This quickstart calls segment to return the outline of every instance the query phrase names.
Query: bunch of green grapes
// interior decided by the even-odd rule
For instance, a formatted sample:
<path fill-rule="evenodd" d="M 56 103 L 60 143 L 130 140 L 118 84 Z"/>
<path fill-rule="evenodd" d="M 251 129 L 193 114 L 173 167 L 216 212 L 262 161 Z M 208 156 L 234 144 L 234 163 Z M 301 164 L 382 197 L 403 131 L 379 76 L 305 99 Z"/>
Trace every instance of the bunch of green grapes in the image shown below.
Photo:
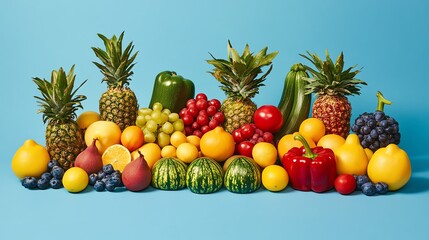
<path fill-rule="evenodd" d="M 142 108 L 138 110 L 138 115 L 136 121 L 136 125 L 141 128 L 144 133 L 144 139 L 146 143 L 157 143 L 161 147 L 163 147 L 170 144 L 170 136 L 173 132 L 178 131 L 184 131 L 184 124 L 182 119 L 180 119 L 179 114 L 172 112 L 168 109 L 163 107 L 161 103 L 157 102 L 153 104 L 152 108 Z"/>

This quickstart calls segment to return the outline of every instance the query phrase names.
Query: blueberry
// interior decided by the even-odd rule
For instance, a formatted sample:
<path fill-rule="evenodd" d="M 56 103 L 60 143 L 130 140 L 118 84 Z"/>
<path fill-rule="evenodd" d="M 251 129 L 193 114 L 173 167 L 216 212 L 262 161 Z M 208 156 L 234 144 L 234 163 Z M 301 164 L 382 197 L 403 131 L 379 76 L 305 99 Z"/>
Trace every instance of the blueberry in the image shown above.
<path fill-rule="evenodd" d="M 376 121 L 371 119 L 372 120 L 368 120 L 366 123 L 366 127 L 367 126 L 371 128 L 374 128 L 376 125 Z"/>
<path fill-rule="evenodd" d="M 366 135 L 370 133 L 371 129 L 369 126 L 363 126 L 362 128 L 361 126 L 360 133 L 363 133 L 361 134 Z"/>
<path fill-rule="evenodd" d="M 53 176 L 52 175 L 50 172 L 46 172 L 41 175 L 41 179 L 45 179 L 48 180 L 49 183 L 50 178 L 51 180 Z"/>
<path fill-rule="evenodd" d="M 51 188 L 56 189 L 58 189 L 62 187 L 62 183 L 61 180 L 54 178 L 53 178 L 49 181 Z"/>
<path fill-rule="evenodd" d="M 48 189 L 50 186 L 50 179 L 46 178 L 41 178 L 37 180 L 37 187 L 40 189 L 45 190 L 43 189 Z"/>
<path fill-rule="evenodd" d="M 377 191 L 375 185 L 371 182 L 368 182 L 364 183 L 361 187 L 363 195 L 364 193 L 367 196 L 371 196 L 375 195 Z"/>
<path fill-rule="evenodd" d="M 386 183 L 382 182 L 379 182 L 375 184 L 375 187 L 378 194 L 384 194 L 388 192 L 388 185 Z"/>
<path fill-rule="evenodd" d="M 54 166 L 51 171 L 51 173 L 53 177 L 54 178 L 58 180 L 61 180 L 64 174 L 64 169 L 59 166 Z"/>
<path fill-rule="evenodd" d="M 371 138 L 376 139 L 378 138 L 378 133 L 376 129 L 372 129 L 370 133 Z"/>
<path fill-rule="evenodd" d="M 22 186 L 28 189 L 33 189 L 37 188 L 37 179 L 34 177 L 25 177 L 22 181 Z"/>
<path fill-rule="evenodd" d="M 112 174 L 114 171 L 114 169 L 112 165 L 110 164 L 105 165 L 103 166 L 102 171 L 107 174 Z"/>
<path fill-rule="evenodd" d="M 359 126 L 355 124 L 351 126 L 351 130 L 356 133 L 357 132 L 359 132 L 360 128 L 360 126 Z"/>
<path fill-rule="evenodd" d="M 115 190 L 116 186 L 116 185 L 110 182 L 106 182 L 108 183 L 105 185 L 106 190 L 111 192 Z"/>
<path fill-rule="evenodd" d="M 368 182 L 370 182 L 370 181 L 367 175 L 358 175 L 356 178 L 356 188 L 359 190 L 361 190 L 362 185 Z"/>
<path fill-rule="evenodd" d="M 119 170 L 115 170 L 111 175 L 113 176 L 111 177 L 117 177 L 121 178 L 121 172 Z"/>
<path fill-rule="evenodd" d="M 48 169 L 51 170 L 52 170 L 54 166 L 60 166 L 58 161 L 56 160 L 50 160 L 48 163 Z"/>
<path fill-rule="evenodd" d="M 385 115 L 384 112 L 380 111 L 375 111 L 374 114 L 374 119 L 378 122 L 385 119 Z"/>
<path fill-rule="evenodd" d="M 355 120 L 355 124 L 359 127 L 365 125 L 365 123 L 362 118 L 358 117 L 360 118 L 358 118 Z"/>
<path fill-rule="evenodd" d="M 89 175 L 89 185 L 93 186 L 98 179 L 98 175 L 95 173 L 93 173 Z"/>
<path fill-rule="evenodd" d="M 105 173 L 101 170 L 97 173 L 97 177 L 99 181 L 100 180 L 103 179 L 106 175 L 106 173 Z"/>
<path fill-rule="evenodd" d="M 109 175 L 106 175 L 101 179 L 102 183 L 103 181 L 106 185 L 107 183 L 111 178 L 113 176 Z"/>
<path fill-rule="evenodd" d="M 109 180 L 108 183 L 110 183 L 114 185 L 115 187 L 119 187 L 121 184 L 121 180 L 120 178 L 116 176 L 112 176 Z"/>
<path fill-rule="evenodd" d="M 105 186 L 104 182 L 100 181 L 102 180 L 97 180 L 94 185 L 94 190 L 99 191 L 97 192 L 103 191 L 105 190 Z"/>
<path fill-rule="evenodd" d="M 383 120 L 379 122 L 379 126 L 383 127 L 381 128 L 385 128 L 389 125 L 388 124 L 387 120 Z"/>

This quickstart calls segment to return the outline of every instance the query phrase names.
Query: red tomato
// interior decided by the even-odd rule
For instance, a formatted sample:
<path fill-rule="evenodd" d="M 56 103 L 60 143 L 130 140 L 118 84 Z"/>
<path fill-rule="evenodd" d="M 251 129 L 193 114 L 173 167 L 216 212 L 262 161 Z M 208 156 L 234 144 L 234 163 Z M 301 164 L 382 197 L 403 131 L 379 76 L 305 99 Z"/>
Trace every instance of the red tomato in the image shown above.
<path fill-rule="evenodd" d="M 215 110 L 219 110 L 221 107 L 221 102 L 217 99 L 212 99 L 208 102 L 209 106 L 213 106 L 217 109 Z"/>
<path fill-rule="evenodd" d="M 252 137 L 253 136 L 255 132 L 255 128 L 251 125 L 253 124 L 245 124 L 241 126 L 240 129 L 241 134 L 244 139 L 248 139 Z"/>
<path fill-rule="evenodd" d="M 207 101 L 207 95 L 203 93 L 198 93 L 195 98 L 195 100 L 203 99 Z"/>
<path fill-rule="evenodd" d="M 272 105 L 263 105 L 256 110 L 253 117 L 254 122 L 257 128 L 258 128 L 266 132 L 276 133 L 282 126 L 283 124 L 283 118 L 282 114 L 278 108 Z"/>
<path fill-rule="evenodd" d="M 237 150 L 238 154 L 243 155 L 248 157 L 252 157 L 252 152 L 254 145 L 252 142 L 248 141 L 242 141 L 244 142 L 240 142 L 237 146 Z"/>
<path fill-rule="evenodd" d="M 352 175 L 348 174 L 340 174 L 340 175 L 336 177 L 334 184 L 336 191 L 340 193 L 341 194 L 346 195 L 350 194 L 355 191 L 356 187 L 356 181 L 354 177 Z"/>

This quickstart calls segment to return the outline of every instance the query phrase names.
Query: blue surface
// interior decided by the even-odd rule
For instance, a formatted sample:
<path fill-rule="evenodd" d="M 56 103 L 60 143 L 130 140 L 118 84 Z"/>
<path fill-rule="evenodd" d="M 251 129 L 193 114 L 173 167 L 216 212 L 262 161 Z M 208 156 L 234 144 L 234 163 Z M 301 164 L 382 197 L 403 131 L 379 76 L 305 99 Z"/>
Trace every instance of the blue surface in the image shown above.
<path fill-rule="evenodd" d="M 389 239 L 427 239 L 429 203 L 429 157 L 425 141 L 429 131 L 425 124 L 429 114 L 426 93 L 429 86 L 427 79 L 429 33 L 427 23 L 428 2 L 412 0 L 405 4 L 398 1 L 311 1 L 305 0 L 279 1 L 175 1 L 42 1 L 2 1 L 0 12 L 1 79 L 3 91 L 0 95 L 3 111 L 1 119 L 0 181 L 3 190 L 0 199 L 0 239 L 113 239 L 118 237 L 122 239 L 283 239 L 291 238 L 348 239 L 376 238 Z M 49 78 L 51 71 L 61 66 L 68 70 L 74 63 L 78 82 L 89 79 L 79 92 L 89 97 L 83 104 L 86 110 L 98 110 L 98 97 L 106 90 L 99 72 L 91 62 L 96 60 L 90 46 L 102 46 L 96 32 L 110 36 L 125 31 L 125 41 L 133 41 L 139 53 L 131 87 L 136 93 L 142 107 L 149 103 L 155 75 L 164 70 L 173 70 L 194 81 L 198 92 L 207 92 L 210 98 L 225 99 L 216 81 L 207 73 L 212 67 L 205 62 L 211 52 L 216 57 L 225 58 L 228 38 L 240 53 L 247 42 L 254 52 L 268 45 L 270 51 L 279 51 L 273 70 L 255 100 L 258 105 L 279 103 L 284 77 L 292 64 L 306 61 L 297 55 L 308 50 L 322 55 L 327 48 L 334 57 L 344 50 L 346 66 L 357 64 L 363 68 L 359 77 L 367 82 L 360 96 L 350 98 L 353 108 L 353 119 L 361 112 L 374 110 L 376 106 L 375 92 L 380 89 L 394 105 L 385 107 L 386 113 L 399 121 L 402 135 L 401 147 L 407 151 L 412 162 L 413 174 L 409 183 L 400 191 L 383 196 L 369 197 L 357 193 L 350 196 L 343 196 L 335 192 L 321 194 L 295 191 L 289 187 L 281 193 L 272 193 L 262 189 L 256 193 L 244 195 L 232 194 L 225 190 L 209 195 L 196 195 L 187 190 L 168 192 L 151 189 L 140 192 L 99 193 L 89 190 L 80 194 L 71 194 L 63 190 L 30 191 L 21 187 L 19 181 L 11 171 L 10 162 L 15 151 L 28 138 L 43 144 L 45 127 L 33 96 L 39 94 L 31 78 L 35 76 Z"/>

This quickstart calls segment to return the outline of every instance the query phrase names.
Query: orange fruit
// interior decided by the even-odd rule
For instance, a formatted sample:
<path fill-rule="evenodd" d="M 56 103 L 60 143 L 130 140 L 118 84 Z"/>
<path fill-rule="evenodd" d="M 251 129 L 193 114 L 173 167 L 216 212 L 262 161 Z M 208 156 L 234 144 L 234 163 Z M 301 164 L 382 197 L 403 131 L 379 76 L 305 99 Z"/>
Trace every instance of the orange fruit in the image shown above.
<path fill-rule="evenodd" d="M 172 133 L 170 137 L 170 141 L 171 145 L 172 145 L 177 148 L 181 143 L 183 143 L 187 142 L 187 138 L 185 134 L 183 132 L 179 131 L 176 131 Z"/>
<path fill-rule="evenodd" d="M 344 144 L 345 140 L 342 136 L 335 134 L 328 134 L 319 139 L 318 143 L 317 141 L 317 146 L 320 146 L 324 148 L 329 148 L 333 150 Z"/>
<path fill-rule="evenodd" d="M 264 168 L 275 163 L 277 159 L 277 150 L 275 146 L 273 144 L 265 142 L 260 142 L 255 144 L 252 150 L 252 157 L 258 165 Z"/>
<path fill-rule="evenodd" d="M 132 152 L 132 159 L 135 159 L 140 156 L 139 155 L 138 151 L 140 151 L 143 155 L 149 167 L 152 168 L 153 165 L 160 159 L 161 159 L 161 148 L 158 144 L 154 143 L 146 143 L 138 149 Z"/>
<path fill-rule="evenodd" d="M 73 167 L 71 168 L 70 168 L 65 172 L 63 176 L 62 181 L 64 188 L 70 192 L 75 193 L 83 191 L 88 185 L 89 182 L 89 178 L 87 172 L 81 168 L 77 167 Z"/>
<path fill-rule="evenodd" d="M 97 139 L 96 146 L 100 154 L 103 154 L 106 149 L 111 146 L 115 144 L 120 144 L 121 140 L 121 130 L 119 126 L 115 123 L 110 121 L 96 121 L 87 128 L 85 132 L 85 141 L 87 146 L 90 146 L 95 138 Z"/>
<path fill-rule="evenodd" d="M 195 135 L 190 135 L 185 138 L 187 138 L 187 142 L 188 142 L 194 145 L 199 149 L 200 149 L 200 139 L 201 141 L 200 137 L 199 137 Z"/>
<path fill-rule="evenodd" d="M 265 167 L 262 172 L 262 183 L 265 188 L 270 191 L 276 192 L 281 191 L 287 187 L 289 181 L 289 177 L 287 171 L 282 167 L 278 165 L 272 165 Z"/>
<path fill-rule="evenodd" d="M 85 130 L 93 123 L 100 120 L 100 114 L 96 112 L 92 111 L 86 111 L 82 113 L 77 117 L 76 122 L 77 122 L 80 129 Z"/>
<path fill-rule="evenodd" d="M 279 141 L 277 146 L 279 158 L 281 159 L 285 153 L 287 153 L 291 148 L 296 147 L 301 147 L 302 145 L 302 143 L 300 141 L 296 140 L 294 140 L 294 134 L 288 134 L 283 136 Z M 306 140 L 310 147 L 310 148 L 314 148 L 316 145 L 312 139 L 305 136 L 303 136 Z"/>
<path fill-rule="evenodd" d="M 121 135 L 121 144 L 127 148 L 131 152 L 137 149 L 143 145 L 144 143 L 144 134 L 140 127 L 134 126 L 127 126 L 123 131 Z"/>
<path fill-rule="evenodd" d="M 235 143 L 232 135 L 224 130 L 222 127 L 219 126 L 207 132 L 201 137 L 200 142 L 200 149 L 203 155 L 211 158 L 219 162 L 225 161 L 228 158 L 234 154 L 235 150 Z"/>
<path fill-rule="evenodd" d="M 118 170 L 122 172 L 126 165 L 131 162 L 131 155 L 128 149 L 125 147 L 119 144 L 114 144 L 106 149 L 103 154 L 102 157 L 103 165 L 110 164 L 112 165 L 115 170 Z"/>
<path fill-rule="evenodd" d="M 50 157 L 48 152 L 45 147 L 44 147 L 31 139 L 25 141 L 21 147 L 16 151 L 12 159 L 11 167 L 13 172 L 19 179 L 23 179 L 25 177 L 34 177 L 39 178 L 42 174 L 48 170 L 48 164 Z"/>
<path fill-rule="evenodd" d="M 305 137 L 311 139 L 316 143 L 325 135 L 325 131 L 326 131 L 323 121 L 317 118 L 306 118 L 300 125 L 299 129 L 299 133 Z"/>
<path fill-rule="evenodd" d="M 189 143 L 186 142 L 179 145 L 176 150 L 176 154 L 177 158 L 181 160 L 186 163 L 190 163 L 194 160 L 199 157 L 199 152 L 196 146 L 190 143 Z"/>
<path fill-rule="evenodd" d="M 166 157 L 176 157 L 176 147 L 175 147 L 172 145 L 166 145 L 168 146 L 164 146 L 161 150 L 161 157 L 165 158 Z"/>

